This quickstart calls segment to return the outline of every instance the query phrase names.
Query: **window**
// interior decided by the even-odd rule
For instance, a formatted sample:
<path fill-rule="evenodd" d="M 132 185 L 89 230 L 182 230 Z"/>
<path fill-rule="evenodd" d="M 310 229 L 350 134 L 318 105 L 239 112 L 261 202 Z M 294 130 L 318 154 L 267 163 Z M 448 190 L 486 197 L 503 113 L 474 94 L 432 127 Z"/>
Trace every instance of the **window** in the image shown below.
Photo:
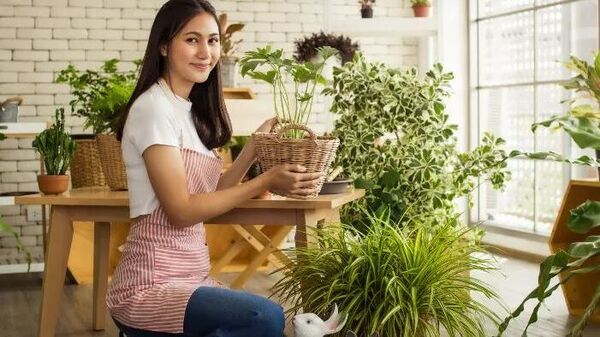
<path fill-rule="evenodd" d="M 553 151 L 572 156 L 583 154 L 564 133 L 540 128 L 534 135 L 530 129 L 531 124 L 565 112 L 567 105 L 559 103 L 568 98 L 570 93 L 561 87 L 560 83 L 573 75 L 558 61 L 567 60 L 571 54 L 590 61 L 599 47 L 598 0 L 470 0 L 471 110 L 471 138 L 475 143 L 486 130 L 506 139 L 506 150 L 518 149 L 525 151 Z M 508 164 L 513 176 L 504 191 L 494 191 L 489 185 L 483 184 L 475 194 L 476 205 L 471 212 L 471 222 L 485 221 L 489 225 L 506 227 L 546 235 L 550 232 L 567 183 L 571 178 L 595 178 L 597 173 L 594 169 L 571 166 L 550 161 L 536 161 L 525 159 L 513 159 Z"/>

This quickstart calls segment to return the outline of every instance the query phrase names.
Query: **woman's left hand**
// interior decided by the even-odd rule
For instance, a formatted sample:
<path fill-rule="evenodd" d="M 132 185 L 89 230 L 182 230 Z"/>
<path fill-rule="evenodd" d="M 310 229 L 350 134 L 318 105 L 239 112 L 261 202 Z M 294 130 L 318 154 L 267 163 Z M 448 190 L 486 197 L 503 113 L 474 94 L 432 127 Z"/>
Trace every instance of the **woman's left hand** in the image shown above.
<path fill-rule="evenodd" d="M 274 117 L 263 122 L 258 128 L 255 132 L 271 132 L 272 128 L 277 124 L 277 117 Z"/>

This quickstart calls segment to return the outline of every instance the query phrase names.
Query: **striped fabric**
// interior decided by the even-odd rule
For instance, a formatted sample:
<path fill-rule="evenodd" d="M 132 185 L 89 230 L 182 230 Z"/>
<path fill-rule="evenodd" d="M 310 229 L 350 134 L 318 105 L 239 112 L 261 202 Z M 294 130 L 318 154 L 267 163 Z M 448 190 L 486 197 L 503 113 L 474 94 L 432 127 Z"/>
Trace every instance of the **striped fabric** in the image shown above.
<path fill-rule="evenodd" d="M 163 208 L 159 207 L 149 215 L 131 225 L 126 244 L 120 262 L 115 271 L 107 296 L 107 304 L 112 316 L 123 324 L 140 329 L 172 333 L 182 333 L 185 310 L 190 296 L 199 286 L 223 286 L 209 277 L 210 261 L 203 223 L 183 228 L 171 227 Z M 189 193 L 200 193 L 211 192 L 216 189 L 222 166 L 221 159 L 185 148 L 181 151 L 186 170 Z"/>

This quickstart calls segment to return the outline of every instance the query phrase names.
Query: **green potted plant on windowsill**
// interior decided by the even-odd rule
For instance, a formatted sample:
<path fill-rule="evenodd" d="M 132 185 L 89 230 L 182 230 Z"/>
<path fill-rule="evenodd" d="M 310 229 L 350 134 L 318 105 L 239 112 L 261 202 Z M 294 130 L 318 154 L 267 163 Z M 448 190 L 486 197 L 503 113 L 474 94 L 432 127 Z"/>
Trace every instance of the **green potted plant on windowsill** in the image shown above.
<path fill-rule="evenodd" d="M 66 172 L 69 168 L 77 145 L 73 141 L 70 136 L 65 130 L 65 121 L 64 108 L 62 107 L 55 110 L 55 120 L 51 127 L 43 131 L 33 139 L 32 146 L 41 154 L 46 170 L 46 174 L 42 175 L 38 175 L 38 183 L 40 191 L 45 194 L 59 194 L 65 192 L 68 188 L 69 178 Z"/>
<path fill-rule="evenodd" d="M 360 10 L 362 19 L 363 18 L 372 18 L 373 16 L 373 6 L 376 1 L 374 0 L 361 0 L 357 2 L 361 5 L 361 6 Z"/>
<path fill-rule="evenodd" d="M 95 142 L 90 144 L 95 145 L 99 159 L 99 166 L 107 183 L 112 190 L 127 190 L 127 182 L 125 168 L 122 157 L 120 144 L 115 135 L 119 118 L 121 111 L 127 103 L 134 89 L 138 70 L 141 62 L 135 61 L 136 68 L 125 72 L 118 71 L 118 59 L 106 60 L 99 71 L 91 70 L 79 71 L 72 64 L 58 74 L 57 83 L 68 83 L 71 87 L 74 98 L 70 103 L 73 114 L 84 119 L 84 129 L 92 131 L 95 136 Z M 99 177 L 96 181 L 103 181 Z"/>
<path fill-rule="evenodd" d="M 292 58 L 284 57 L 282 49 L 274 49 L 269 45 L 246 53 L 240 62 L 242 76 L 246 76 L 268 83 L 272 89 L 274 109 L 280 125 L 271 133 L 253 133 L 253 139 L 256 145 L 257 157 L 262 170 L 266 171 L 279 164 L 300 164 L 306 167 L 308 172 L 326 172 L 334 157 L 339 142 L 336 138 L 318 136 L 307 126 L 312 110 L 315 92 L 318 86 L 327 84 L 327 80 L 323 77 L 322 73 L 327 60 L 337 54 L 336 49 L 329 47 L 318 48 L 318 54 L 321 59 L 317 62 L 299 62 Z M 322 179 L 312 196 L 316 196 L 322 185 Z M 289 90 L 289 81 L 293 86 L 293 91 Z"/>
<path fill-rule="evenodd" d="M 429 17 L 430 15 L 431 4 L 431 0 L 410 0 L 412 5 L 413 12 L 415 17 Z"/>

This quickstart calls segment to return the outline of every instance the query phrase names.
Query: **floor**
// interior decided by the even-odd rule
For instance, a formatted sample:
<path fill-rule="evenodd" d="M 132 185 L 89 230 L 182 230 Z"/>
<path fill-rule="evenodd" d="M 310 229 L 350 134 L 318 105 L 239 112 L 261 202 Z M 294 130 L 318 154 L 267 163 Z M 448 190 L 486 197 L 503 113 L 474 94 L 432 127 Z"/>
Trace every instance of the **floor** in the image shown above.
<path fill-rule="evenodd" d="M 0 275 L 0 337 L 34 337 L 36 332 L 38 307 L 40 298 L 41 280 L 40 274 L 19 275 Z M 115 337 L 119 335 L 111 322 L 107 322 L 107 330 L 99 332 L 91 331 L 91 287 L 68 285 L 65 289 L 56 337 Z M 500 271 L 493 274 L 475 275 L 494 285 L 509 308 L 513 309 L 520 301 L 535 285 L 538 267 L 536 264 L 510 258 L 499 258 Z M 540 322 L 530 329 L 529 337 L 542 337 L 565 336 L 569 327 L 574 321 L 567 313 L 561 293 L 557 292 L 549 299 L 545 308 L 540 311 Z M 246 290 L 254 293 L 266 295 L 277 277 L 258 274 L 248 284 Z M 514 322 L 504 336 L 512 337 L 520 336 L 526 321 L 524 318 Z M 592 323 L 586 331 L 584 337 L 600 337 L 600 324 Z M 226 282 L 233 279 L 234 274 L 225 274 L 220 278 Z M 488 332 L 488 336 L 495 336 L 497 332 L 491 327 Z M 494 306 L 503 317 L 501 308 Z"/>

